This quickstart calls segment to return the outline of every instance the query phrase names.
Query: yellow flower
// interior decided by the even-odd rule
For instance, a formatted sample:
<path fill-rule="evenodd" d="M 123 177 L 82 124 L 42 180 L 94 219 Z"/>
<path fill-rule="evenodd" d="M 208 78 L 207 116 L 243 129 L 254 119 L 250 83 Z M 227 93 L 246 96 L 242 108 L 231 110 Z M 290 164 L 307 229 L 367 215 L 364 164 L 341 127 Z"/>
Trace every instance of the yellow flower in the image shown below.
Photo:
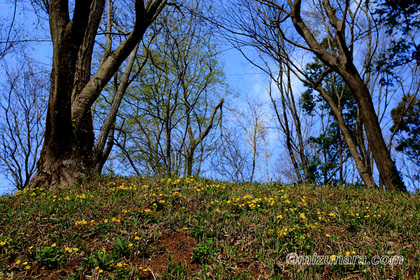
<path fill-rule="evenodd" d="M 131 243 L 127 245 L 129 246 L 127 247 L 133 247 L 133 244 Z"/>
<path fill-rule="evenodd" d="M 336 214 L 334 213 L 330 213 L 329 216 L 334 217 L 336 217 Z"/>
<path fill-rule="evenodd" d="M 50 246 L 54 248 L 55 246 L 56 248 L 56 243 L 54 243 Z"/>
<path fill-rule="evenodd" d="M 118 268 L 119 267 L 122 267 L 124 265 L 121 263 L 117 263 Z"/>
<path fill-rule="evenodd" d="M 354 251 L 352 251 L 352 254 L 355 255 L 357 253 Z"/>
<path fill-rule="evenodd" d="M 351 254 L 348 250 L 346 253 L 347 257 L 348 256 Z"/>
<path fill-rule="evenodd" d="M 22 261 L 18 259 L 16 262 L 16 263 L 18 266 L 21 262 Z"/>
<path fill-rule="evenodd" d="M 329 234 L 325 234 L 326 237 L 331 237 L 331 235 Z"/>
<path fill-rule="evenodd" d="M 336 255 L 332 255 L 331 258 L 332 262 L 333 261 L 336 259 Z"/>
<path fill-rule="evenodd" d="M 305 215 L 306 214 L 302 213 L 300 214 L 300 218 L 305 219 L 306 219 Z"/>
<path fill-rule="evenodd" d="M 281 215 L 279 215 L 275 218 L 279 219 L 283 219 L 283 216 Z"/>
<path fill-rule="evenodd" d="M 136 237 L 133 239 L 138 240 L 140 239 L 139 236 L 134 236 Z"/>
<path fill-rule="evenodd" d="M 24 267 L 26 268 L 24 269 L 28 270 L 32 267 L 28 265 Z"/>

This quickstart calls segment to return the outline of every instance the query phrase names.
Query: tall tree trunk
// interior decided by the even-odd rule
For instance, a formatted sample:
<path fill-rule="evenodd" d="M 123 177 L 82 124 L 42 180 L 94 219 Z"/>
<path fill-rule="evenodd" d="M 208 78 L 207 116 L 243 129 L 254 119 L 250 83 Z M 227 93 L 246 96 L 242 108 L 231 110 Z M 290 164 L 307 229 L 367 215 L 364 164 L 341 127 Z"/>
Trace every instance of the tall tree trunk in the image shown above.
<path fill-rule="evenodd" d="M 132 31 L 122 43 L 105 60 L 98 70 L 96 74 L 91 77 L 91 66 L 92 54 L 95 40 L 105 4 L 105 0 L 94 0 L 76 1 L 73 10 L 73 17 L 70 21 L 69 2 L 64 0 L 49 0 L 49 18 L 50 28 L 53 45 L 53 65 L 51 73 L 51 86 L 47 114 L 43 148 L 37 165 L 38 170 L 28 187 L 45 186 L 53 187 L 63 185 L 75 184 L 79 176 L 88 172 L 92 166 L 92 153 L 94 138 L 91 111 L 91 107 L 99 95 L 103 88 L 137 44 L 142 38 L 145 31 L 166 4 L 165 0 L 150 0 L 145 3 L 139 0 L 135 1 L 136 22 Z"/>
<path fill-rule="evenodd" d="M 370 93 L 367 87 L 360 77 L 353 64 L 352 67 L 347 67 L 350 68 L 347 73 L 343 74 L 343 77 L 351 89 L 359 106 L 362 120 L 370 147 L 382 180 L 385 186 L 386 190 L 396 190 L 407 191 L 393 160 L 391 158 L 390 153 L 386 145 L 382 134 L 377 115 L 376 115 Z"/>
<path fill-rule="evenodd" d="M 274 110 L 278 121 L 286 137 L 286 147 L 293 165 L 294 169 L 296 175 L 298 180 L 297 181 L 299 185 L 303 182 L 300 172 L 298 164 L 296 160 L 292 146 L 292 142 L 291 133 L 289 127 L 289 123 L 286 111 L 286 107 L 285 105 L 284 98 L 285 98 L 281 88 L 280 88 L 282 103 L 284 124 L 283 122 L 277 107 L 277 105 L 275 101 L 272 96 L 271 89 L 270 89 L 269 93 L 270 99 L 273 105 Z"/>
<path fill-rule="evenodd" d="M 34 177 L 29 184 L 29 187 L 35 187 L 42 184 L 63 185 L 75 183 L 75 179 L 88 167 L 84 154 L 84 147 L 79 149 L 77 138 L 74 129 L 72 121 L 71 100 L 75 78 L 77 60 L 88 24 L 90 6 L 93 1 L 85 1 L 77 7 L 75 9 L 74 19 L 70 22 L 67 1 L 51 1 L 49 6 L 50 22 L 50 28 L 53 45 L 53 65 L 51 73 L 51 84 L 49 100 L 47 112 L 46 125 L 44 144 L 37 164 L 38 170 Z"/>
<path fill-rule="evenodd" d="M 402 180 L 386 146 L 379 124 L 378 118 L 375 112 L 370 93 L 353 62 L 352 46 L 347 46 L 347 39 L 345 35 L 347 21 L 346 18 L 350 5 L 350 1 L 346 0 L 344 12 L 340 21 L 337 16 L 337 9 L 332 8 L 329 0 L 322 0 L 322 7 L 327 15 L 330 25 L 334 30 L 334 39 L 337 46 L 338 56 L 335 56 L 327 52 L 317 41 L 314 35 L 302 19 L 301 14 L 301 10 L 302 0 L 288 0 L 291 10 L 290 14 L 295 28 L 309 46 L 311 51 L 325 64 L 337 73 L 341 75 L 353 93 L 361 113 L 362 120 L 370 147 L 381 177 L 384 183 L 386 190 L 397 190 L 406 191 L 406 188 Z"/>

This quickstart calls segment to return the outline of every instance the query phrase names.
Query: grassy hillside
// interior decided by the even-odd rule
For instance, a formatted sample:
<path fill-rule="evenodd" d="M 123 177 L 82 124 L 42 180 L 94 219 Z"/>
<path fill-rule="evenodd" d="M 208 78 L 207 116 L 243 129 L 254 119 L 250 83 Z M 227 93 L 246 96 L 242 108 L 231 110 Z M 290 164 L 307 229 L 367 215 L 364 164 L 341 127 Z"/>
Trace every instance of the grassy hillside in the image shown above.
<path fill-rule="evenodd" d="M 125 178 L 104 178 L 100 179 L 86 179 L 80 185 L 53 190 L 35 189 L 0 198 L 0 278 L 13 279 L 303 279 L 420 279 L 420 195 L 414 195 L 338 187 L 293 186 L 277 184 L 237 184 L 191 178 L 183 179 Z M 323 255 L 331 262 L 325 265 L 292 265 L 290 255 L 287 264 L 286 259 L 291 251 L 303 256 Z M 366 264 L 375 256 L 383 256 L 381 265 Z M 359 259 L 353 264 L 342 264 L 345 256 Z M 402 263 L 392 265 L 384 264 L 390 261 Z M 397 261 L 391 256 L 402 256 Z"/>

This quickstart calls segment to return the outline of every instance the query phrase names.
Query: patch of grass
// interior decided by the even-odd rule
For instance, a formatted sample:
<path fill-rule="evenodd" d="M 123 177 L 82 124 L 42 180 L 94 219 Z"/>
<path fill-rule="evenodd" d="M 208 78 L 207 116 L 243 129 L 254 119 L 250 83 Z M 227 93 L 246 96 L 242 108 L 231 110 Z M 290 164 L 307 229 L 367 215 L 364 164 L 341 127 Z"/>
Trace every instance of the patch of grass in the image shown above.
<path fill-rule="evenodd" d="M 26 190 L 0 197 L 0 278 L 31 279 L 35 277 L 47 279 L 59 274 L 62 279 L 291 279 L 343 279 L 418 279 L 420 268 L 420 194 L 408 194 L 332 186 L 318 187 L 299 185 L 232 183 L 195 178 L 172 178 L 168 179 L 141 177 L 136 178 L 104 177 L 95 179 L 86 178 L 78 185 L 47 190 L 39 188 Z M 291 252 L 303 257 L 325 256 L 329 258 L 364 257 L 363 261 L 349 264 L 331 263 L 324 265 L 292 264 L 286 260 Z M 393 256 L 402 256 L 401 263 L 391 265 L 383 262 L 391 260 Z M 377 256 L 382 256 L 381 262 L 375 265 L 367 263 Z"/>

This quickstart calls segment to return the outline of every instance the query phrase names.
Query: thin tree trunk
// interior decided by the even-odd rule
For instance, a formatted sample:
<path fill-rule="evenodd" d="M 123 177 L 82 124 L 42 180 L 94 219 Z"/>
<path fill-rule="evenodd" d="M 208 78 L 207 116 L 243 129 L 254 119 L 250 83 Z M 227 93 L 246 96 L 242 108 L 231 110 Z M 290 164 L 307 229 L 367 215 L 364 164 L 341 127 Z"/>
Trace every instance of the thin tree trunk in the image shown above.
<path fill-rule="evenodd" d="M 111 128 L 115 121 L 117 112 L 123 97 L 129 84 L 129 79 L 132 68 L 133 67 L 139 44 L 138 43 L 131 53 L 128 59 L 126 67 L 121 77 L 120 83 L 118 89 L 113 98 L 112 104 L 109 112 L 100 130 L 100 133 L 96 142 L 95 146 L 93 150 L 93 165 L 96 166 L 100 160 L 106 159 L 104 156 L 103 150 Z"/>
<path fill-rule="evenodd" d="M 323 87 L 317 86 L 313 84 L 313 87 L 319 92 L 320 92 L 323 97 L 328 103 L 343 134 L 345 140 L 349 148 L 351 154 L 355 162 L 357 170 L 358 170 L 361 177 L 367 188 L 376 188 L 376 184 L 373 179 L 372 174 L 368 172 L 368 170 L 360 156 L 354 143 L 353 139 L 349 130 L 345 124 L 344 118 L 341 112 L 338 108 L 329 94 L 328 94 Z"/>
<path fill-rule="evenodd" d="M 315 37 L 303 20 L 301 16 L 302 0 L 289 0 L 288 3 L 291 9 L 290 15 L 296 30 L 304 39 L 314 54 L 324 63 L 337 73 L 341 75 L 353 93 L 361 113 L 362 121 L 364 125 L 368 141 L 374 158 L 382 179 L 384 183 L 386 190 L 397 190 L 406 191 L 406 188 L 391 157 L 384 140 L 379 123 L 368 88 L 360 76 L 353 62 L 352 46 L 348 47 L 345 34 L 346 26 L 346 18 L 350 5 L 348 0 L 345 3 L 345 7 L 342 20 L 337 19 L 337 10 L 333 8 L 328 0 L 322 0 L 323 9 L 325 10 L 330 24 L 334 29 L 334 40 L 337 45 L 338 57 L 327 52 L 317 41 Z"/>

